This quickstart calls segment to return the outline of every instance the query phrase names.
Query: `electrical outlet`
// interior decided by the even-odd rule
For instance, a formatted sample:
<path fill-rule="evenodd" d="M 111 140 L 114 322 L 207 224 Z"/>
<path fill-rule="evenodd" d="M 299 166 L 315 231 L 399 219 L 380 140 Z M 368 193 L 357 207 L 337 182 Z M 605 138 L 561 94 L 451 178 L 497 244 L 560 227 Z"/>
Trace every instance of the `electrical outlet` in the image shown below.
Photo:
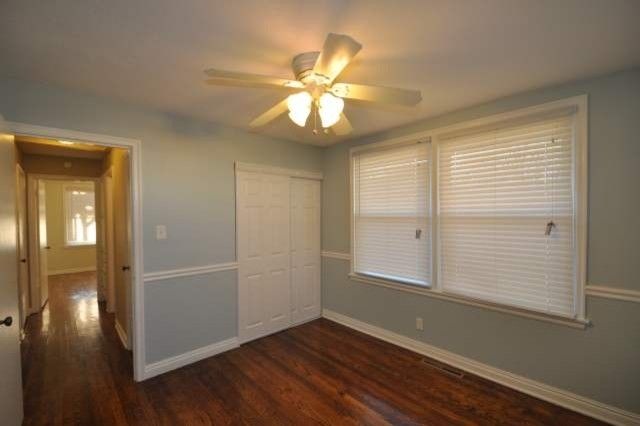
<path fill-rule="evenodd" d="M 416 329 L 419 330 L 424 330 L 423 321 L 424 320 L 420 317 L 416 317 Z"/>
<path fill-rule="evenodd" d="M 167 227 L 164 225 L 157 225 L 156 228 L 156 239 L 159 240 L 163 240 L 167 239 Z"/>

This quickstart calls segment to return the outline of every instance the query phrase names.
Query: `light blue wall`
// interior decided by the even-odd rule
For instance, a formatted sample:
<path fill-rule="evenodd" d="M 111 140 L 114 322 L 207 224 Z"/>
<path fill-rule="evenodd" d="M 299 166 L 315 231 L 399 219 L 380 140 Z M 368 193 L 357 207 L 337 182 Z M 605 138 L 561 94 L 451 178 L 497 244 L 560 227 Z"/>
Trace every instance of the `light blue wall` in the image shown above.
<path fill-rule="evenodd" d="M 145 272 L 165 270 L 235 261 L 235 209 L 234 160 L 317 171 L 322 170 L 322 152 L 320 148 L 279 140 L 121 103 L 45 85 L 13 80 L 0 80 L 0 112 L 6 120 L 138 139 L 142 140 L 143 238 Z M 182 353 L 236 335 L 236 295 L 234 273 L 222 272 L 195 278 L 184 278 L 148 283 L 146 289 L 145 308 L 147 362 L 151 362 Z M 158 241 L 154 238 L 156 224 L 167 225 L 169 239 Z"/>
<path fill-rule="evenodd" d="M 592 297 L 587 298 L 587 315 L 593 322 L 593 328 L 578 330 L 568 327 L 356 282 L 347 279 L 348 261 L 323 259 L 323 301 L 324 307 L 488 364 L 640 414 L 640 304 Z M 517 95 L 348 143 L 335 145 L 325 151 L 323 194 L 323 250 L 349 252 L 348 150 L 351 146 L 369 143 L 511 110 L 586 93 L 589 97 L 589 208 L 588 283 L 640 290 L 640 100 L 640 69 L 590 80 L 577 82 Z M 425 331 L 415 331 L 416 316 L 424 318 Z"/>
<path fill-rule="evenodd" d="M 153 348 L 152 353 L 147 349 L 147 363 L 155 362 L 177 354 L 175 348 L 199 348 L 237 336 L 237 298 L 236 271 L 224 271 L 207 274 L 146 283 L 145 290 L 147 314 L 146 348 Z M 194 324 L 205 324 L 205 326 L 199 326 L 194 330 Z"/>

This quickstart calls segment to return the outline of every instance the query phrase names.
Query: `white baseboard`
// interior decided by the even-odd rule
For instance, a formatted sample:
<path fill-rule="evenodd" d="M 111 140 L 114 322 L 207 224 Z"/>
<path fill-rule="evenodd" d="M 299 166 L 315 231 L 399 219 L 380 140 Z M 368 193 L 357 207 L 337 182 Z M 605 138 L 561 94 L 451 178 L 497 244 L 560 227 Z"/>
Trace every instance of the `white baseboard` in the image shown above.
<path fill-rule="evenodd" d="M 117 320 L 115 320 L 115 328 L 118 335 L 121 341 L 121 342 L 125 349 L 130 350 L 128 343 L 128 338 L 127 334 L 124 330 L 123 328 Z"/>
<path fill-rule="evenodd" d="M 92 272 L 96 271 L 96 267 L 94 266 L 91 266 L 87 267 L 83 267 L 71 268 L 56 270 L 49 270 L 47 273 L 48 276 L 59 275 L 75 273 L 86 272 Z"/>
<path fill-rule="evenodd" d="M 234 337 L 229 339 L 225 340 L 209 345 L 178 355 L 171 357 L 146 365 L 144 373 L 144 380 L 201 360 L 238 347 L 239 347 L 238 338 Z"/>
<path fill-rule="evenodd" d="M 630 412 L 521 376 L 502 370 L 413 339 L 326 309 L 323 309 L 323 317 L 369 335 L 415 352 L 419 353 L 473 374 L 560 406 L 615 425 L 640 425 L 640 414 Z"/>

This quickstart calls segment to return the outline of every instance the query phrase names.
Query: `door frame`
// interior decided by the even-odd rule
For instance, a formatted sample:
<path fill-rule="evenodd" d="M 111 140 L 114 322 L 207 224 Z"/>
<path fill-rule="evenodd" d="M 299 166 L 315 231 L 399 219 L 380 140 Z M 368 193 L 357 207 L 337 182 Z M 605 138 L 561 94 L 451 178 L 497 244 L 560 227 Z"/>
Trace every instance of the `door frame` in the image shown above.
<path fill-rule="evenodd" d="M 133 269 L 131 291 L 132 327 L 133 375 L 134 381 L 143 381 L 145 377 L 145 368 L 146 352 L 144 334 L 145 327 L 144 318 L 144 285 L 143 276 L 144 272 L 143 257 L 142 178 L 141 140 L 79 131 L 24 123 L 6 121 L 8 133 L 18 136 L 30 136 L 93 143 L 97 145 L 128 150 L 130 154 L 130 193 L 132 237 L 132 249 L 131 253 Z"/>
<path fill-rule="evenodd" d="M 24 328 L 26 320 L 30 313 L 31 296 L 30 291 L 30 279 L 29 274 L 30 266 L 29 239 L 28 224 L 29 220 L 28 216 L 27 179 L 27 175 L 20 164 L 16 162 L 15 166 L 16 172 L 16 199 L 17 235 L 18 287 L 20 326 L 20 339 L 24 340 Z M 26 263 L 24 263 L 24 268 L 27 272 L 22 271 L 23 267 L 21 251 L 26 251 Z M 21 215 L 24 215 L 24 222 L 20 228 Z M 21 195 L 23 189 L 20 180 L 24 179 L 24 191 Z M 23 233 L 24 240 L 22 242 L 19 234 Z M 23 280 L 27 280 L 25 286 Z M 26 299 L 26 305 L 22 304 Z M 24 198 L 24 203 L 22 203 L 22 198 Z"/>
<path fill-rule="evenodd" d="M 73 175 L 62 175 L 35 173 L 27 173 L 27 189 L 34 180 L 38 186 L 41 181 L 49 180 L 68 181 L 78 181 L 93 182 L 95 188 L 99 183 L 99 179 L 94 177 L 79 176 Z M 40 254 L 38 248 L 39 236 L 29 235 L 28 239 L 30 250 L 33 248 L 35 256 L 30 251 L 31 259 L 30 257 L 29 270 L 40 270 Z M 37 216 L 31 216 L 37 214 L 39 200 L 37 194 L 27 191 L 28 206 L 34 205 L 34 208 L 28 211 L 28 219 L 29 223 L 37 220 Z M 36 289 L 33 288 L 30 272 L 29 287 L 31 296 L 36 300 L 41 300 L 41 283 L 39 278 Z M 31 307 L 28 314 L 38 313 L 45 305 Z M 66 216 L 66 212 L 62 214 Z"/>

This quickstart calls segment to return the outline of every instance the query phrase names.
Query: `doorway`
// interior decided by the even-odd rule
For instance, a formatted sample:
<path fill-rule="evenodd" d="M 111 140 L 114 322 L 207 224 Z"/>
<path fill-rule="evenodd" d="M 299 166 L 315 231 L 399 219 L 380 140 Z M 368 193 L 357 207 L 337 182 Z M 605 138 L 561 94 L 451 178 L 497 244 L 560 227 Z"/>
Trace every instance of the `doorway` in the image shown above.
<path fill-rule="evenodd" d="M 23 328 L 28 320 L 27 315 L 41 314 L 49 298 L 49 278 L 55 276 L 57 284 L 66 276 L 73 280 L 72 274 L 92 272 L 93 288 L 97 302 L 104 302 L 106 312 L 115 314 L 115 325 L 123 345 L 127 349 L 132 348 L 132 291 L 131 266 L 132 262 L 131 167 L 129 150 L 115 147 L 107 147 L 90 143 L 19 135 L 15 137 L 18 199 L 26 198 L 27 261 L 28 271 L 28 284 L 21 288 L 21 310 L 26 316 L 20 323 Z M 26 175 L 26 195 L 19 185 Z M 18 220 L 18 230 L 25 228 L 23 220 Z"/>
<path fill-rule="evenodd" d="M 24 399 L 26 413 L 38 411 L 28 409 L 37 405 L 43 395 L 55 394 L 55 387 L 78 381 L 78 366 L 87 365 L 107 356 L 123 365 L 131 364 L 131 350 L 134 346 L 132 256 L 133 236 L 131 153 L 129 149 L 102 146 L 91 142 L 62 140 L 32 136 L 16 135 L 15 140 L 16 198 L 17 206 L 19 293 Z M 64 372 L 55 383 L 42 379 Z"/>

